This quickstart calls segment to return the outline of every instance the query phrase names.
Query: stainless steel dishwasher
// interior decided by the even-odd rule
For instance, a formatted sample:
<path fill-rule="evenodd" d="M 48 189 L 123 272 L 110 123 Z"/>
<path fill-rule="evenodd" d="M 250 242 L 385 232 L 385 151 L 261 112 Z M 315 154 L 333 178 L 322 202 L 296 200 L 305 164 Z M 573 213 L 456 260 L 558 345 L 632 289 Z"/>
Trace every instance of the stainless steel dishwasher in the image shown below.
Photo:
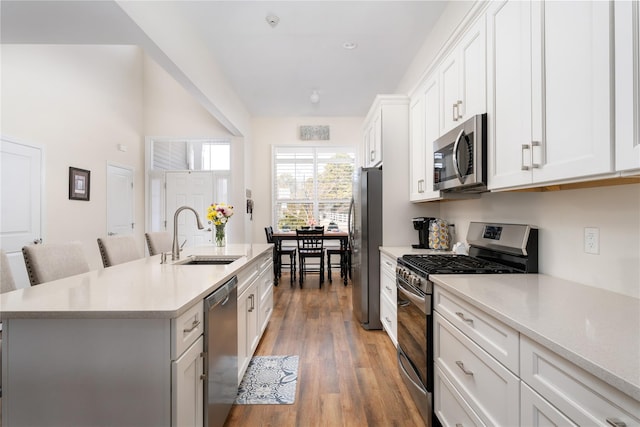
<path fill-rule="evenodd" d="M 204 299 L 205 309 L 205 329 L 204 333 L 206 358 L 205 369 L 206 384 L 205 391 L 204 425 L 210 427 L 223 426 L 230 409 L 235 400 L 238 387 L 238 366 L 237 283 L 237 277 L 234 277 Z"/>

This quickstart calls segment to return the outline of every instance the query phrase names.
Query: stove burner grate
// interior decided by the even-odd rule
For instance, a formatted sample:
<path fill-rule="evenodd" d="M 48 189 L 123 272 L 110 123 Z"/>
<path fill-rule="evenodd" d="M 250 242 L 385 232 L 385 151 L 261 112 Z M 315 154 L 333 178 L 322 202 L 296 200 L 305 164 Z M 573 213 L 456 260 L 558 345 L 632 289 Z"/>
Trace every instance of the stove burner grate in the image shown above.
<path fill-rule="evenodd" d="M 406 255 L 402 257 L 405 265 L 426 274 L 455 274 L 459 273 L 474 274 L 515 273 L 521 272 L 514 268 L 490 261 L 479 258 L 463 255 L 453 255 Z"/>

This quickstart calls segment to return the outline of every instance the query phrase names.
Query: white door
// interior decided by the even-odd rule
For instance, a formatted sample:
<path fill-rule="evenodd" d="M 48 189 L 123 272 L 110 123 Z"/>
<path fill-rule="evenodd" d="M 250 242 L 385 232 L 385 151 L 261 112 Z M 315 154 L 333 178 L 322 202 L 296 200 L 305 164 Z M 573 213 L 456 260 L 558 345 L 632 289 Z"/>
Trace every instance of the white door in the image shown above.
<path fill-rule="evenodd" d="M 134 192 L 133 169 L 108 163 L 107 168 L 107 235 L 123 235 L 132 234 L 135 226 L 134 217 Z"/>
<path fill-rule="evenodd" d="M 166 181 L 166 204 L 165 217 L 167 221 L 167 229 L 173 233 L 174 214 L 180 206 L 188 206 L 197 211 L 205 228 L 204 230 L 198 230 L 196 220 L 192 212 L 184 210 L 180 213 L 178 219 L 178 242 L 181 244 L 186 241 L 186 246 L 196 246 L 211 243 L 212 239 L 211 225 L 207 223 L 206 214 L 207 208 L 214 200 L 214 178 L 212 172 L 188 171 L 184 172 L 167 172 L 165 176 Z"/>
<path fill-rule="evenodd" d="M 42 224 L 42 150 L 37 147 L 29 146 L 7 140 L 3 138 L 1 142 L 0 161 L 0 195 L 1 199 L 0 216 L 0 245 L 7 253 L 12 273 L 16 282 L 17 287 L 25 287 L 29 284 L 21 251 L 22 247 L 30 244 L 42 242 L 41 228 Z"/>

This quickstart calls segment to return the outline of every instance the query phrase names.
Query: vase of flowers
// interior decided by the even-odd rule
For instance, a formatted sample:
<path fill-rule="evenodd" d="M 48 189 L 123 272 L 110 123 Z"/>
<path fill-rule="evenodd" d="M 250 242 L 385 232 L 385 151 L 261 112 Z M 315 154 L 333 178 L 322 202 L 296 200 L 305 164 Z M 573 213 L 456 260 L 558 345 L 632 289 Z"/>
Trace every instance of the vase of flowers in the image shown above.
<path fill-rule="evenodd" d="M 234 206 L 223 203 L 214 203 L 209 206 L 207 210 L 207 217 L 210 223 L 211 223 L 215 226 L 214 235 L 214 240 L 217 247 L 224 247 L 226 244 L 226 232 L 225 228 L 229 218 L 234 214 L 233 207 Z"/>

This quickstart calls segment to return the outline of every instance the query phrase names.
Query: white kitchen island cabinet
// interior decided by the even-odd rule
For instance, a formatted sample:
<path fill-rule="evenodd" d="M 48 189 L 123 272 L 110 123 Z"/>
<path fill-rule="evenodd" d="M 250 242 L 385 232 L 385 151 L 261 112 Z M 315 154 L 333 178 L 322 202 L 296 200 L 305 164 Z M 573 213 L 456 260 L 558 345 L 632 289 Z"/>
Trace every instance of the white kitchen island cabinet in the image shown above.
<path fill-rule="evenodd" d="M 192 265 L 160 264 L 160 255 L 146 258 L 40 285 L 3 294 L 0 304 L 3 323 L 2 426 L 80 426 L 97 425 L 120 426 L 201 426 L 203 417 L 203 299 L 232 277 L 269 263 L 273 246 L 265 244 L 231 245 L 225 248 L 204 247 L 185 250 L 185 254 L 220 255 L 241 255 L 240 259 L 228 265 Z"/>

